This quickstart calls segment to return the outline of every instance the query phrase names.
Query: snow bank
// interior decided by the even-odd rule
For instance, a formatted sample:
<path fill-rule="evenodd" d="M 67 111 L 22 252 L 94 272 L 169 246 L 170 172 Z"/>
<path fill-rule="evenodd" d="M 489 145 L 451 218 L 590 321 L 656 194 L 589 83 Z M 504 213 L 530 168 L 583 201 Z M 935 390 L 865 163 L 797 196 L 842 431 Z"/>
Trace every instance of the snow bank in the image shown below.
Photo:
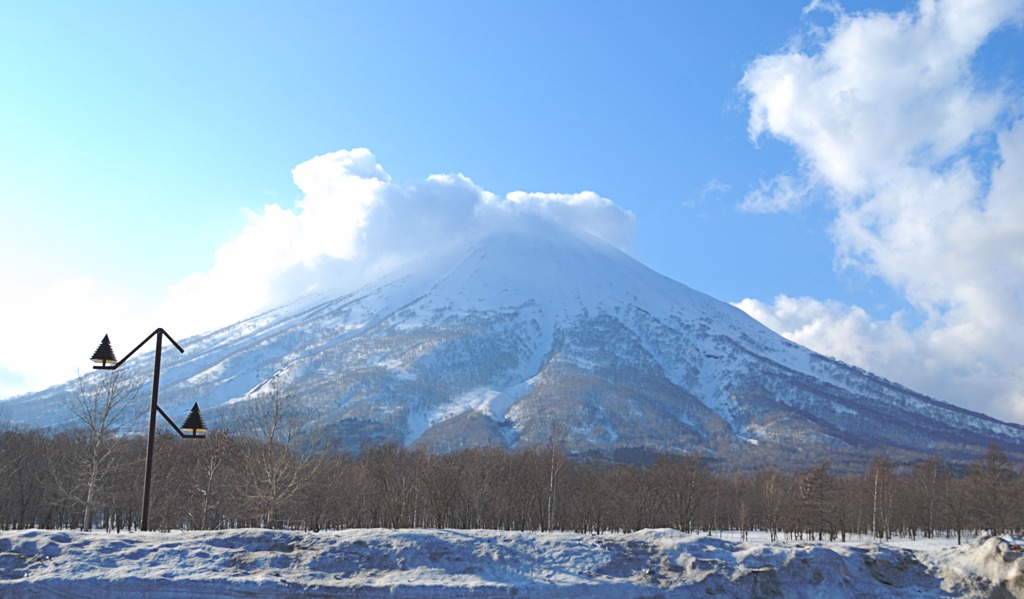
<path fill-rule="evenodd" d="M 0 597 L 153 597 L 324 597 L 328 596 L 481 597 L 687 597 L 691 596 L 748 597 L 956 597 L 1024 596 L 1020 539 L 987 538 L 959 547 L 904 543 L 904 547 L 877 543 L 744 542 L 659 529 L 627 534 L 583 535 L 579 534 L 484 531 L 358 529 L 315 533 L 244 529 L 225 531 L 120 534 L 93 532 L 36 530 L 0 532 Z"/>

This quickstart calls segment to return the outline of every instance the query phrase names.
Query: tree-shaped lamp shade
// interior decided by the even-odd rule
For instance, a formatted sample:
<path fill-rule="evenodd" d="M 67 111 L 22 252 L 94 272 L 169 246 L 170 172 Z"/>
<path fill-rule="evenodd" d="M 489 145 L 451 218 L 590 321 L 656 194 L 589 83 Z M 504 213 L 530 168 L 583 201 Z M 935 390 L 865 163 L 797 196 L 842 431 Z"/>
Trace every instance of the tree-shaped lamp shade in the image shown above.
<path fill-rule="evenodd" d="M 194 437 L 205 434 L 207 430 L 206 425 L 203 419 L 197 403 L 195 403 L 191 409 L 190 413 L 187 417 L 182 426 L 182 430 Z"/>
<path fill-rule="evenodd" d="M 103 368 L 109 368 L 117 365 L 117 360 L 112 349 L 108 335 L 105 335 L 97 349 L 94 353 L 91 359 Z"/>

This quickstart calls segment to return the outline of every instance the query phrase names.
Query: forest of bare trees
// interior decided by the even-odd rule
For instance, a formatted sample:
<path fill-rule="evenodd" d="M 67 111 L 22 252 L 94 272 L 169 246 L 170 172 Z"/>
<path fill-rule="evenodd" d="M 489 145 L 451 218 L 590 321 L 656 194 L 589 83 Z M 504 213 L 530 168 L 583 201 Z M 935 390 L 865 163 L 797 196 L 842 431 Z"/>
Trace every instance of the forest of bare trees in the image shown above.
<path fill-rule="evenodd" d="M 169 434 L 157 437 L 150 526 L 165 529 L 202 529 L 258 527 L 309 529 L 364 527 L 481 528 L 511 530 L 569 530 L 583 532 L 668 527 L 684 531 L 765 531 L 773 538 L 845 540 L 850 533 L 884 538 L 945 535 L 957 537 L 979 531 L 1004 532 L 1024 528 L 1020 498 L 1024 480 L 1003 451 L 993 445 L 981 459 L 955 470 L 936 456 L 912 465 L 897 465 L 881 453 L 859 474 L 838 474 L 826 459 L 799 474 L 770 469 L 730 474 L 710 470 L 700 456 L 662 456 L 646 466 L 570 459 L 558 449 L 565 432 L 554 426 L 548 444 L 520 452 L 487 447 L 442 455 L 389 444 L 365 447 L 356 455 L 318 447 L 308 436 L 308 414 L 296 413 L 294 398 L 272 388 L 234 413 L 233 430 L 212 433 L 203 441 L 183 441 Z M 114 376 L 80 386 L 64 402 L 76 425 L 58 432 L 0 427 L 0 528 L 65 528 L 123 530 L 139 527 L 146 438 L 124 433 L 146 401 L 130 390 L 137 387 Z"/>
<path fill-rule="evenodd" d="M 599 531 L 667 527 L 688 531 L 767 531 L 772 537 L 842 540 L 852 533 L 883 538 L 946 535 L 959 537 L 966 532 L 1016 530 L 1022 528 L 1021 476 L 997 447 L 957 476 L 937 457 L 909 467 L 897 468 L 883 456 L 876 457 L 862 475 L 836 475 L 826 460 L 804 472 L 791 474 L 770 470 L 735 475 L 711 472 L 698 456 L 665 456 L 646 466 L 585 462 L 566 459 L 553 444 L 526 451 L 479 449 L 439 455 L 387 445 L 367 447 L 357 456 L 331 451 L 312 452 L 264 429 L 262 434 L 215 432 L 202 442 L 184 442 L 170 435 L 158 437 L 150 526 L 165 529 L 256 527 L 311 529 L 362 527 L 421 527 Z M 56 432 L 8 429 L 0 433 L 0 528 L 32 527 L 121 530 L 138 527 L 146 439 L 136 436 L 109 436 L 98 441 L 92 432 L 80 429 Z"/>

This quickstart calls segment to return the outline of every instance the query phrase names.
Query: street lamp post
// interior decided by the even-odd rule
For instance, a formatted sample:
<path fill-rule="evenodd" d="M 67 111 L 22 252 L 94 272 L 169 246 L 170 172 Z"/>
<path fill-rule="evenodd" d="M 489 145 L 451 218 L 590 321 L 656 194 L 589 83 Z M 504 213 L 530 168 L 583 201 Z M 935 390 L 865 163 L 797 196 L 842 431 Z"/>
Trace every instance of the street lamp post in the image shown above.
<path fill-rule="evenodd" d="M 121 366 L 144 345 L 155 336 L 156 344 L 151 405 L 149 420 L 148 441 L 143 499 L 143 507 L 140 530 L 148 531 L 148 523 L 156 418 L 158 412 L 182 438 L 205 438 L 206 427 L 196 402 L 181 429 L 176 425 L 158 405 L 158 396 L 162 346 L 162 341 L 165 336 L 179 352 L 184 353 L 180 345 L 162 328 L 157 328 L 119 362 L 114 355 L 109 339 L 106 334 L 91 359 L 98 364 L 93 369 L 114 370 Z M 191 433 L 187 435 L 182 429 Z"/>

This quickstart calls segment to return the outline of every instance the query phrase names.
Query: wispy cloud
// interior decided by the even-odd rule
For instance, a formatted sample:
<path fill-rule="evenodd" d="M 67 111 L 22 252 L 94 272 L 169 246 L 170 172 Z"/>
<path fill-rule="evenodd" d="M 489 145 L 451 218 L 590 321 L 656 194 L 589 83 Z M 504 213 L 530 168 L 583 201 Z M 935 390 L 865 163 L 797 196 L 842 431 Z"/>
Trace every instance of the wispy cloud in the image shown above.
<path fill-rule="evenodd" d="M 798 179 L 786 174 L 779 174 L 767 182 L 761 182 L 759 188 L 747 193 L 740 205 L 740 209 L 747 212 L 762 213 L 780 212 L 796 210 L 804 204 L 810 190 L 813 186 L 808 180 Z"/>
<path fill-rule="evenodd" d="M 800 342 L 910 384 L 926 392 L 1007 418 L 1024 420 L 1024 340 L 1020 324 L 1024 315 L 1024 123 L 1013 110 L 1022 100 L 996 85 L 982 83 L 972 68 L 978 50 L 997 29 L 1020 25 L 1024 12 L 1023 1 L 921 1 L 914 11 L 848 15 L 830 6 L 837 20 L 816 46 L 762 57 L 751 63 L 741 83 L 749 98 L 751 138 L 771 135 L 795 147 L 804 170 L 799 180 L 772 184 L 744 200 L 746 209 L 781 210 L 800 205 L 800 196 L 813 184 L 828 189 L 836 212 L 831 229 L 839 264 L 883 278 L 923 314 L 923 324 L 911 328 L 899 319 L 873 322 L 861 308 L 806 298 L 777 297 L 771 305 L 748 299 L 738 305 Z"/>

